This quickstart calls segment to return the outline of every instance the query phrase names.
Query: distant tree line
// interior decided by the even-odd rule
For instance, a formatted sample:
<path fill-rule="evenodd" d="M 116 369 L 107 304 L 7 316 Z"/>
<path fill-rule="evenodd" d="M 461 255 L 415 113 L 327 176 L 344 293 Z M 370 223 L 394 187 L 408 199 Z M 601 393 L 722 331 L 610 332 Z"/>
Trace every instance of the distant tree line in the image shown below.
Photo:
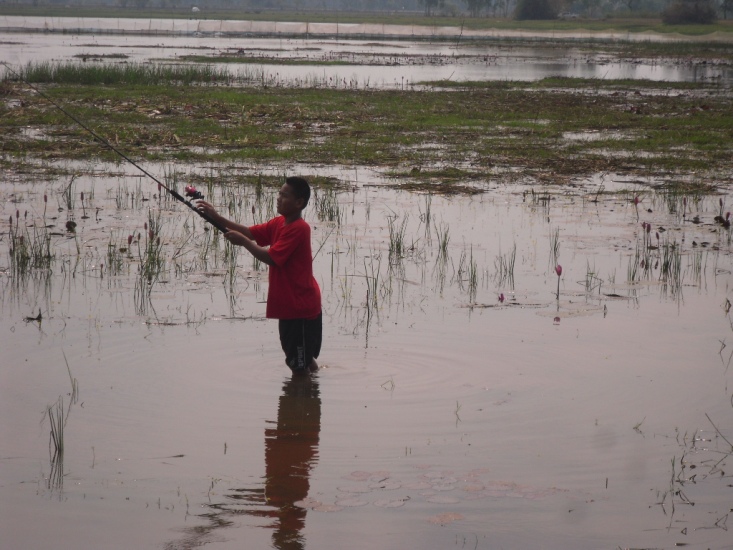
<path fill-rule="evenodd" d="M 599 18 L 607 15 L 658 16 L 667 24 L 707 24 L 715 22 L 720 17 L 727 19 L 733 14 L 733 0 L 2 0 L 8 4 L 91 6 L 111 6 L 129 9 L 198 9 L 203 16 L 207 9 L 247 11 L 335 11 L 358 12 L 423 13 L 427 16 L 511 17 L 521 20 L 550 20 L 560 18 Z"/>

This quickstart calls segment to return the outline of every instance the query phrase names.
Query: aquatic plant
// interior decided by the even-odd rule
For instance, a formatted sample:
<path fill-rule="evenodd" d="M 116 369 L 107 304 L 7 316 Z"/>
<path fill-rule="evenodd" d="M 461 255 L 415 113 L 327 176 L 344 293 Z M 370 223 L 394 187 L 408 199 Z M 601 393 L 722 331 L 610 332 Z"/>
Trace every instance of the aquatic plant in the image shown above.
<path fill-rule="evenodd" d="M 314 189 L 312 198 L 314 209 L 319 220 L 322 221 L 334 222 L 339 227 L 342 222 L 342 213 L 339 202 L 337 191 L 331 187 L 324 190 Z"/>
<path fill-rule="evenodd" d="M 48 418 L 50 426 L 49 443 L 49 454 L 51 466 L 51 471 L 49 475 L 48 482 L 49 489 L 60 489 L 63 485 L 63 465 L 65 446 L 64 435 L 64 431 L 66 420 L 66 413 L 64 406 L 63 397 L 59 397 L 56 403 L 47 407 L 43 417 Z"/>
<path fill-rule="evenodd" d="M 560 233 L 559 228 L 556 228 L 550 232 L 550 266 L 559 264 L 558 263 L 560 251 Z"/>
<path fill-rule="evenodd" d="M 516 257 L 516 243 L 514 243 L 512 251 L 504 255 L 500 254 L 497 257 L 494 262 L 495 270 L 495 277 L 498 286 L 502 286 L 506 283 L 512 288 L 514 288 L 514 273 Z"/>
<path fill-rule="evenodd" d="M 29 62 L 25 67 L 19 70 L 22 78 L 28 82 L 36 84 L 43 83 L 89 85 L 155 85 L 176 83 L 186 85 L 195 83 L 204 84 L 227 82 L 231 81 L 231 74 L 225 69 L 217 68 L 212 65 L 125 63 L 97 63 L 91 64 L 75 62 Z"/>
<path fill-rule="evenodd" d="M 558 264 L 558 265 L 555 266 L 555 272 L 557 276 L 557 289 L 556 296 L 559 301 L 560 285 L 560 281 L 562 274 L 562 266 Z"/>
<path fill-rule="evenodd" d="M 435 231 L 438 243 L 437 244 L 437 263 L 445 263 L 448 258 L 448 245 L 450 241 L 450 236 L 449 225 L 441 223 L 440 225 L 436 224 L 435 227 Z"/>
<path fill-rule="evenodd" d="M 595 266 L 591 267 L 589 260 L 587 264 L 586 274 L 584 282 L 584 288 L 586 293 L 591 293 L 597 286 L 599 290 L 599 294 L 602 286 L 602 279 L 598 278 Z"/>
<path fill-rule="evenodd" d="M 51 236 L 45 226 L 41 227 L 34 226 L 30 232 L 25 222 L 21 227 L 20 212 L 16 210 L 15 218 L 11 215 L 9 221 L 9 244 L 10 274 L 12 279 L 17 282 L 26 277 L 33 271 L 50 270 L 56 256 L 52 253 Z M 27 219 L 27 212 L 23 219 Z"/>
<path fill-rule="evenodd" d="M 474 303 L 476 299 L 478 284 L 478 267 L 473 255 L 473 247 L 471 244 L 468 255 L 465 249 L 462 252 L 456 272 L 456 277 L 460 288 L 463 289 L 466 284 L 468 293 L 470 303 Z"/>
<path fill-rule="evenodd" d="M 407 248 L 405 238 L 409 216 L 406 214 L 399 225 L 397 223 L 398 216 L 391 216 L 387 217 L 389 234 L 389 243 L 388 247 L 389 253 L 389 259 L 390 263 L 398 262 L 407 252 Z"/>
<path fill-rule="evenodd" d="M 660 249 L 660 269 L 659 280 L 671 286 L 673 290 L 679 289 L 682 283 L 681 256 L 681 250 L 675 241 L 671 243 L 665 243 Z"/>

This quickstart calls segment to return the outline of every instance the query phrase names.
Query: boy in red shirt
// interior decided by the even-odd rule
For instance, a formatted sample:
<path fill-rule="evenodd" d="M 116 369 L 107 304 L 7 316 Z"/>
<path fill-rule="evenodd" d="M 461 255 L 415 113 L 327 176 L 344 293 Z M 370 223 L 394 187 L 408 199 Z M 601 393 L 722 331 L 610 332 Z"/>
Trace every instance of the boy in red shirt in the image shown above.
<path fill-rule="evenodd" d="M 286 355 L 286 363 L 294 373 L 314 372 L 319 368 L 315 359 L 319 356 L 322 339 L 321 293 L 318 284 L 313 275 L 310 227 L 302 217 L 302 212 L 310 199 L 310 186 L 303 177 L 289 177 L 279 191 L 277 206 L 279 216 L 265 223 L 248 227 L 231 221 L 218 214 L 212 205 L 202 199 L 196 206 L 204 214 L 228 230 L 224 235 L 232 244 L 243 246 L 256 258 L 269 266 L 269 284 L 266 311 L 266 318 L 279 319 L 279 330 L 281 345 Z"/>

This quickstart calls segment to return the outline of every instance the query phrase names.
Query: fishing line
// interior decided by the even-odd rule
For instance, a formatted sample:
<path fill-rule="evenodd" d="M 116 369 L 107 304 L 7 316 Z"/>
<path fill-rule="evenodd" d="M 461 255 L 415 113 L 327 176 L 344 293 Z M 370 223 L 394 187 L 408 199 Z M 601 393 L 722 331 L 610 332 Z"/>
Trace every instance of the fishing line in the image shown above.
<path fill-rule="evenodd" d="M 155 182 L 175 199 L 184 204 L 203 219 L 221 232 L 225 234 L 228 230 L 204 213 L 197 209 L 191 201 L 186 199 L 176 191 L 165 185 L 157 178 L 105 139 L 99 135 L 61 105 L 28 81 L 5 62 L 0 61 L 4 67 L 25 84 L 69 118 L 94 137 L 99 142 L 110 150 L 129 163 Z M 194 199 L 203 199 L 203 195 L 194 189 L 188 193 Z"/>

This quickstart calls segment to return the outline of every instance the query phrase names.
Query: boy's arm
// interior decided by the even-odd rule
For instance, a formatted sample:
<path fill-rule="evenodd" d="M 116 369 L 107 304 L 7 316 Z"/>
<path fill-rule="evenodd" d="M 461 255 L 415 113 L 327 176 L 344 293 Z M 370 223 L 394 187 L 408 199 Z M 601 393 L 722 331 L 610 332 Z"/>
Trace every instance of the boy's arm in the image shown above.
<path fill-rule="evenodd" d="M 196 205 L 197 209 L 219 224 L 226 228 L 228 230 L 237 232 L 243 235 L 249 239 L 253 239 L 253 236 L 247 226 L 229 220 L 220 215 L 211 204 L 201 199 Z"/>
<path fill-rule="evenodd" d="M 245 235 L 235 230 L 230 230 L 225 234 L 225 238 L 233 244 L 241 246 L 247 249 L 255 258 L 269 266 L 275 265 L 275 264 L 267 249 L 260 246 L 253 240 Z"/>

